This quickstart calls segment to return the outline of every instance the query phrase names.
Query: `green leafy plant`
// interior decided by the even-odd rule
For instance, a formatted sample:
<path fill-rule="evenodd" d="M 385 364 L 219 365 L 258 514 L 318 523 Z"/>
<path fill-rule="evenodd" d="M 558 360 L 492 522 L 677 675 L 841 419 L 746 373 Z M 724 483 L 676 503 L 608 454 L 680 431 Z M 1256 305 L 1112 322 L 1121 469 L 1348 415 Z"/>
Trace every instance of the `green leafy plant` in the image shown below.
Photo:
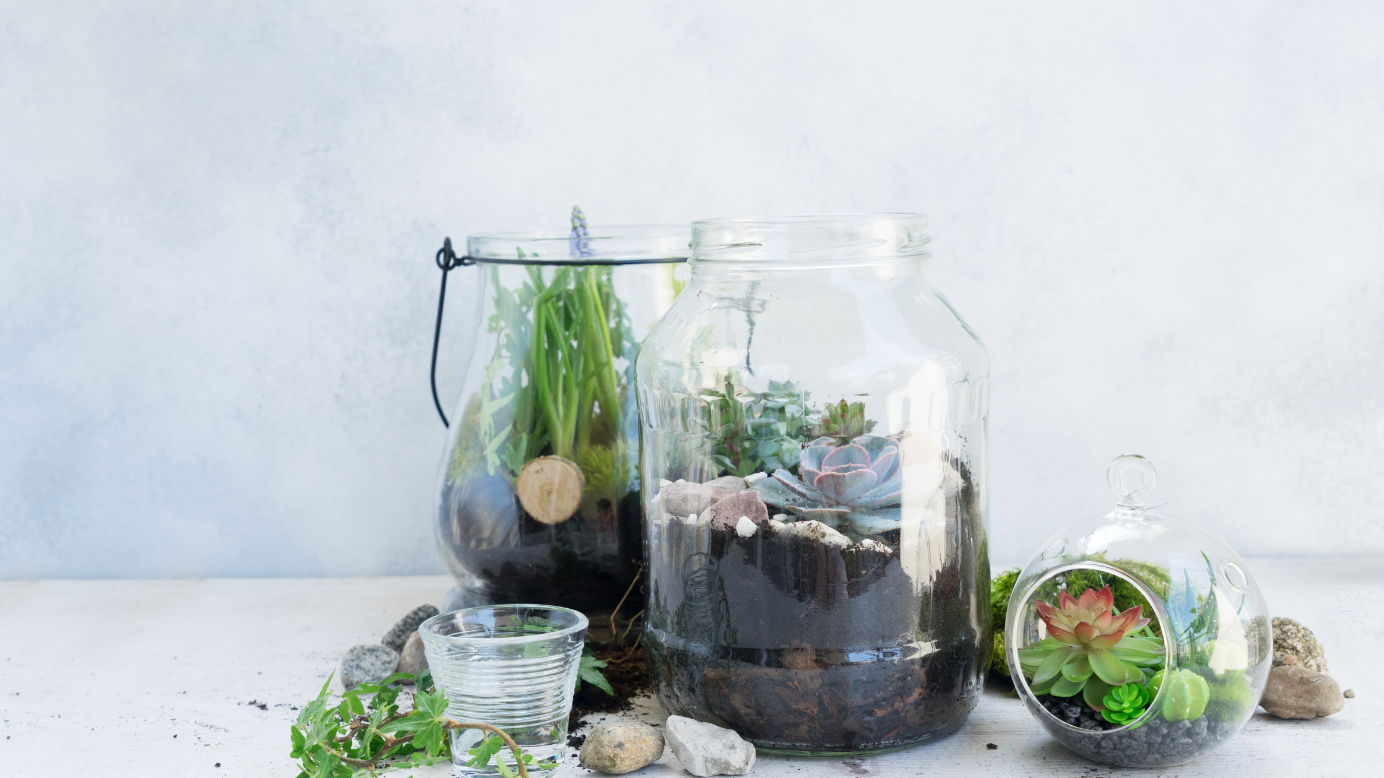
<path fill-rule="evenodd" d="M 1143 667 L 1156 668 L 1164 662 L 1164 650 L 1160 641 L 1132 634 L 1149 624 L 1149 619 L 1141 618 L 1139 606 L 1118 613 L 1114 611 L 1113 593 L 1107 586 L 1099 591 L 1088 589 L 1077 599 L 1066 591 L 1060 592 L 1058 607 L 1036 600 L 1033 605 L 1046 625 L 1049 636 L 1018 652 L 1034 693 L 1068 697 L 1081 693 L 1085 702 L 1093 709 L 1101 710 L 1103 699 L 1111 687 L 1144 682 Z"/>
<path fill-rule="evenodd" d="M 1103 707 L 1101 712 L 1106 721 L 1123 725 L 1135 720 L 1142 715 L 1151 698 L 1149 690 L 1139 683 L 1127 683 L 1120 686 L 1112 687 L 1101 700 Z"/>
<path fill-rule="evenodd" d="M 811 430 L 813 437 L 829 437 L 835 440 L 836 445 L 844 445 L 853 439 L 871 433 L 876 423 L 866 418 L 863 402 L 849 403 L 843 399 L 836 403 L 829 403 L 824 409 L 819 421 Z"/>
<path fill-rule="evenodd" d="M 546 453 L 573 459 L 590 446 L 606 447 L 603 477 L 595 480 L 603 487 L 611 487 L 616 474 L 628 469 L 619 453 L 625 395 L 632 380 L 632 358 L 637 345 L 624 304 L 615 293 L 610 267 L 576 264 L 558 268 L 546 282 L 541 267 L 525 264 L 526 280 L 515 289 L 503 284 L 499 265 L 492 268 L 494 314 L 488 319 L 488 331 L 499 336 L 497 349 L 485 371 L 484 385 L 473 424 L 458 431 L 475 435 L 475 446 L 457 446 L 451 474 L 454 480 L 462 474 L 465 457 L 479 447 L 489 472 L 513 479 L 526 462 Z M 585 218 L 577 207 L 573 209 L 573 257 L 585 256 Z M 520 248 L 518 258 L 527 258 Z"/>
<path fill-rule="evenodd" d="M 1187 669 L 1161 670 L 1153 676 L 1148 684 L 1155 695 L 1166 686 L 1167 690 L 1162 702 L 1162 712 L 1165 719 L 1170 722 L 1198 719 L 1205 711 L 1210 699 L 1210 688 L 1206 680 L 1196 672 Z"/>
<path fill-rule="evenodd" d="M 756 472 L 770 473 L 779 468 L 796 469 L 801 444 L 809 439 L 811 420 L 807 409 L 808 393 L 792 382 L 769 382 L 769 392 L 754 393 L 737 383 L 738 375 L 731 371 L 718 385 L 720 389 L 706 390 L 701 393 L 701 416 L 692 422 L 707 436 L 716 441 L 712 458 L 721 475 L 746 476 Z"/>
<path fill-rule="evenodd" d="M 1197 673 L 1205 678 L 1210 675 L 1207 679 L 1209 688 L 1209 697 L 1204 713 L 1209 719 L 1224 722 L 1237 722 L 1249 715 L 1257 704 L 1257 697 L 1243 671 L 1232 671 L 1217 675 L 1209 671 L 1198 668 Z"/>
<path fill-rule="evenodd" d="M 498 742 L 510 748 L 515 760 L 514 774 L 527 778 L 526 765 L 534 763 L 503 730 L 486 723 L 456 721 L 447 717 L 448 700 L 442 691 L 434 688 L 429 670 L 416 677 L 399 672 L 378 683 L 362 684 L 346 692 L 338 703 L 331 702 L 330 676 L 316 698 L 303 707 L 291 729 L 291 757 L 300 763 L 299 778 L 362 778 L 393 769 L 423 766 L 450 759 L 449 731 L 475 728 L 486 732 Z M 403 712 L 398 705 L 399 687 L 392 684 L 414 678 L 417 690 L 411 711 Z"/>
<path fill-rule="evenodd" d="M 614 689 L 600 671 L 607 666 L 608 662 L 596 658 L 591 647 L 586 645 L 579 663 L 577 684 L 575 688 L 579 690 L 583 682 L 590 683 L 610 695 L 614 696 Z"/>

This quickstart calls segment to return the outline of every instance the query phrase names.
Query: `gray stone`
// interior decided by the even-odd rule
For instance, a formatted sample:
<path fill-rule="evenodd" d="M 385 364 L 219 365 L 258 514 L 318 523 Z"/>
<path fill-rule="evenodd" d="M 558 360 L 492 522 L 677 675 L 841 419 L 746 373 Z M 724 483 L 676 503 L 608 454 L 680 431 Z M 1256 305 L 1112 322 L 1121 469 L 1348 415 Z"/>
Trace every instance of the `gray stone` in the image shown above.
<path fill-rule="evenodd" d="M 1273 647 L 1273 666 L 1284 666 L 1292 663 L 1287 661 L 1288 657 L 1295 657 L 1297 664 L 1310 671 L 1320 673 L 1329 673 L 1322 645 L 1309 629 L 1292 619 L 1276 617 L 1272 619 Z"/>
<path fill-rule="evenodd" d="M 415 632 L 421 623 L 439 613 L 437 607 L 430 604 L 426 604 L 416 608 L 404 617 L 382 638 L 381 643 L 397 653 L 401 651 L 410 633 Z"/>
<path fill-rule="evenodd" d="M 662 756 L 665 745 L 664 737 L 657 727 L 645 723 L 616 721 L 603 723 L 594 727 L 581 747 L 579 759 L 581 766 L 607 774 L 622 774 L 632 772 L 655 762 Z"/>
<path fill-rule="evenodd" d="M 1271 669 L 1260 704 L 1267 712 L 1280 718 L 1297 719 L 1310 719 L 1327 716 L 1338 712 L 1344 708 L 1342 693 L 1339 686 L 1329 675 L 1314 672 L 1297 665 L 1282 665 Z"/>
<path fill-rule="evenodd" d="M 1348 689 L 1344 691 L 1343 696 L 1345 698 L 1354 698 L 1356 695 L 1353 689 Z"/>
<path fill-rule="evenodd" d="M 680 716 L 670 716 L 665 725 L 665 737 L 676 758 L 689 773 L 704 778 L 720 775 L 744 775 L 750 770 L 756 760 L 756 753 L 753 745 L 745 741 L 734 731 Z"/>
<path fill-rule="evenodd" d="M 712 504 L 710 508 L 710 522 L 713 529 L 726 530 L 735 530 L 741 518 L 745 518 L 757 525 L 769 522 L 769 516 L 766 505 L 759 492 L 752 490 L 744 490 L 726 496 Z"/>
<path fill-rule="evenodd" d="M 362 683 L 378 682 L 395 672 L 399 662 L 399 653 L 387 646 L 379 644 L 364 644 L 355 646 L 348 650 L 343 657 L 339 675 L 345 689 L 349 690 Z"/>
<path fill-rule="evenodd" d="M 429 666 L 427 660 L 422 639 L 419 633 L 416 631 L 411 633 L 406 641 L 395 672 L 406 673 L 416 675 Z"/>

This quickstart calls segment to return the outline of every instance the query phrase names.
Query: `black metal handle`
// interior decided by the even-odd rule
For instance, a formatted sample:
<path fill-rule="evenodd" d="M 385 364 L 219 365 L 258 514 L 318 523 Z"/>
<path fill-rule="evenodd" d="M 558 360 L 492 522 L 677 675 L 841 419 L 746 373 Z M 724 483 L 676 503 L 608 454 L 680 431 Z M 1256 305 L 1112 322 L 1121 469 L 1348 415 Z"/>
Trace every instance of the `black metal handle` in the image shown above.
<path fill-rule="evenodd" d="M 441 405 L 437 391 L 436 370 L 441 328 L 443 319 L 448 273 L 454 268 L 475 263 L 468 257 L 459 257 L 455 254 L 449 236 L 435 255 L 435 262 L 442 271 L 441 283 L 432 351 L 430 376 L 432 393 L 435 406 L 445 427 L 449 428 L 449 422 Z"/>

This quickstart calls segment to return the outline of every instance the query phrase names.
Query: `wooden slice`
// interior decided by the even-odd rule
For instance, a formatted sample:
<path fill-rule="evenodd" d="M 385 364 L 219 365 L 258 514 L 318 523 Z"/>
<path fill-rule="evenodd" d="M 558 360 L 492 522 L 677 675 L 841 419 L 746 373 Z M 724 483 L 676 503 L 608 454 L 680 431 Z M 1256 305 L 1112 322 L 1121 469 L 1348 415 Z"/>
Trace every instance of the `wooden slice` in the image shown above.
<path fill-rule="evenodd" d="M 579 467 L 567 459 L 555 456 L 543 456 L 527 462 L 521 470 L 517 478 L 516 491 L 523 507 L 535 520 L 548 525 L 558 524 L 570 518 L 579 507 L 584 486 L 584 477 Z"/>

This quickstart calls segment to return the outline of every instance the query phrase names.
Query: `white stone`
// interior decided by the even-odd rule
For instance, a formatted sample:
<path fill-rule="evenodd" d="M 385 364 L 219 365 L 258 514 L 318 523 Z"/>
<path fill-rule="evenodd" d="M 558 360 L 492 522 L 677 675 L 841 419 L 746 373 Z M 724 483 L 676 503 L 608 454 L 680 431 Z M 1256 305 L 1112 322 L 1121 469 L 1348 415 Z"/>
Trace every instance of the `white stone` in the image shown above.
<path fill-rule="evenodd" d="M 745 775 L 755 763 L 756 753 L 754 746 L 744 740 L 734 731 L 681 716 L 670 716 L 665 723 L 665 738 L 674 755 L 688 772 L 702 778 L 723 775 Z"/>
<path fill-rule="evenodd" d="M 749 537 L 755 533 L 757 529 L 757 525 L 746 516 L 741 516 L 736 525 L 736 532 L 741 537 Z"/>
<path fill-rule="evenodd" d="M 784 525 L 787 533 L 799 535 L 808 540 L 814 540 L 830 546 L 837 546 L 843 549 L 850 545 L 850 540 L 841 533 L 821 522 L 813 520 L 807 520 Z"/>
<path fill-rule="evenodd" d="M 783 523 L 787 523 L 790 517 L 786 514 L 780 513 L 781 514 L 776 514 L 771 517 L 771 520 L 776 522 Z"/>
<path fill-rule="evenodd" d="M 888 555 L 892 555 L 892 549 L 887 545 L 868 538 L 861 541 L 858 545 L 858 549 L 871 551 Z"/>
<path fill-rule="evenodd" d="M 757 472 L 745 477 L 744 480 L 747 486 L 752 486 L 756 483 L 768 477 L 768 474 L 763 472 Z"/>

